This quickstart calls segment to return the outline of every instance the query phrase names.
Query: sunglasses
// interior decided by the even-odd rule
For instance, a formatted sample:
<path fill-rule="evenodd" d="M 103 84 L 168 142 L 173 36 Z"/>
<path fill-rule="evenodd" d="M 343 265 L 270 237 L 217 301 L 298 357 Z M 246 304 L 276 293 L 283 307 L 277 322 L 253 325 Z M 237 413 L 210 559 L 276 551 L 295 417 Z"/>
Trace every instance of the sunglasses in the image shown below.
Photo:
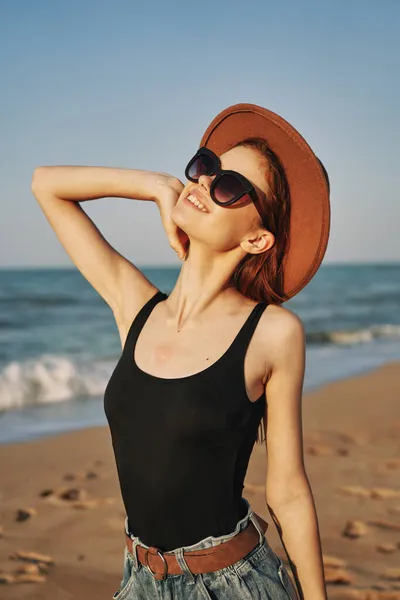
<path fill-rule="evenodd" d="M 265 221 L 260 200 L 255 189 L 248 179 L 236 171 L 222 169 L 219 157 L 213 152 L 205 147 L 200 147 L 196 153 L 186 166 L 185 173 L 186 178 L 191 181 L 197 183 L 200 177 L 203 175 L 211 176 L 215 174 L 216 176 L 213 180 L 210 187 L 210 196 L 215 203 L 221 206 L 228 206 L 234 204 L 245 195 L 249 195 L 261 217 L 265 224 Z"/>

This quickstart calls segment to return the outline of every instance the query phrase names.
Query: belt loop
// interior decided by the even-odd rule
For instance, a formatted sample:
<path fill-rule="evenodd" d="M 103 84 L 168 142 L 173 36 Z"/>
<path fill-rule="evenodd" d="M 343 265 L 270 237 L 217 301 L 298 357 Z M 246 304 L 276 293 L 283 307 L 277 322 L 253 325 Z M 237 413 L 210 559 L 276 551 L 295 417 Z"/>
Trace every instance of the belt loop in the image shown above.
<path fill-rule="evenodd" d="M 193 573 L 191 571 L 183 555 L 184 551 L 183 547 L 180 547 L 174 552 L 178 563 L 182 570 L 185 572 L 189 579 L 189 583 L 194 584 L 195 584 L 196 580 Z"/>
<path fill-rule="evenodd" d="M 253 511 L 250 509 L 249 515 L 251 520 L 256 528 L 259 534 L 259 545 L 260 545 L 264 542 L 265 536 L 265 535 Z"/>
<path fill-rule="evenodd" d="M 139 567 L 139 563 L 137 553 L 137 545 L 139 544 L 139 540 L 134 536 L 130 536 L 132 540 L 132 551 L 134 566 L 134 570 L 137 571 L 138 571 Z"/>
<path fill-rule="evenodd" d="M 131 534 L 129 530 L 128 523 L 128 518 L 126 515 L 124 525 L 125 533 L 129 536 L 132 541 L 132 554 L 133 558 L 134 570 L 137 571 L 139 567 L 139 563 L 137 553 L 137 549 L 136 549 L 139 542 L 135 536 Z"/>

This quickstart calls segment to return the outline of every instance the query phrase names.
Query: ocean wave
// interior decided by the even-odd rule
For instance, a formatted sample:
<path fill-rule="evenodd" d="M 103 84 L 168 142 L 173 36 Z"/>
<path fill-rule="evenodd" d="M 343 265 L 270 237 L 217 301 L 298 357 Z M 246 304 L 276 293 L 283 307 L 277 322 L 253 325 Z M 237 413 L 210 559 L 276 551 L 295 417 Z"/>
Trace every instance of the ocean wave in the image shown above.
<path fill-rule="evenodd" d="M 108 380 L 111 375 L 114 361 L 74 361 L 69 357 L 47 354 L 21 362 L 14 361 L 5 366 L 0 373 L 0 412 L 13 409 L 40 404 L 57 403 L 81 397 L 91 397 L 103 395 Z"/>
<path fill-rule="evenodd" d="M 307 333 L 307 343 L 312 344 L 330 343 L 337 345 L 355 345 L 363 343 L 368 343 L 380 339 L 400 339 L 400 325 L 390 324 L 384 324 L 380 325 L 373 325 L 363 328 L 345 330 L 323 331 Z"/>
<path fill-rule="evenodd" d="M 45 354 L 23 361 L 14 361 L 6 364 L 0 372 L 0 412 L 30 406 L 55 403 L 59 403 L 70 400 L 93 397 L 101 397 L 118 360 L 118 356 L 108 355 L 100 358 L 90 357 L 86 358 L 54 354 Z M 369 344 L 379 340 L 394 340 L 396 345 L 400 337 L 400 325 L 388 324 L 370 326 L 363 328 L 313 332 L 307 333 L 307 345 L 319 355 L 330 348 L 351 347 L 362 345 L 367 349 Z"/>

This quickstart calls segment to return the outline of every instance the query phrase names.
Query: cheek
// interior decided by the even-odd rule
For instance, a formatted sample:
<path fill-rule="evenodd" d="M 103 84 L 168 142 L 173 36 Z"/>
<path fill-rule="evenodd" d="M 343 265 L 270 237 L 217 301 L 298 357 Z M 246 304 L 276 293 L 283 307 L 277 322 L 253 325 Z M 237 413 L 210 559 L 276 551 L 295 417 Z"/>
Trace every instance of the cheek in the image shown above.
<path fill-rule="evenodd" d="M 238 209 L 234 209 L 218 207 L 218 210 L 214 212 L 212 227 L 210 227 L 210 235 L 216 235 L 221 242 L 231 248 L 239 245 L 251 229 L 252 221 L 252 215 L 244 208 Z"/>

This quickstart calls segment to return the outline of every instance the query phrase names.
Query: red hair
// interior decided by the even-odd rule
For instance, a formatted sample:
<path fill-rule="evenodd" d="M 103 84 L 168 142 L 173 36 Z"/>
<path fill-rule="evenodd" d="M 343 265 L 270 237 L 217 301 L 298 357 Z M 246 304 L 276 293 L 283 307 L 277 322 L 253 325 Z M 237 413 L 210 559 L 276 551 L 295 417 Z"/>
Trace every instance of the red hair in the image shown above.
<path fill-rule="evenodd" d="M 288 249 L 290 217 L 290 198 L 289 187 L 285 171 L 278 157 L 269 147 L 267 142 L 262 138 L 248 138 L 236 145 L 252 148 L 257 151 L 264 163 L 268 189 L 267 196 L 263 195 L 262 204 L 264 211 L 266 225 L 260 221 L 261 225 L 269 230 L 275 236 L 275 243 L 269 250 L 257 255 L 247 254 L 236 267 L 230 282 L 242 294 L 258 302 L 263 301 L 270 303 L 280 304 L 288 299 L 284 293 L 284 283 L 283 260 Z"/>

